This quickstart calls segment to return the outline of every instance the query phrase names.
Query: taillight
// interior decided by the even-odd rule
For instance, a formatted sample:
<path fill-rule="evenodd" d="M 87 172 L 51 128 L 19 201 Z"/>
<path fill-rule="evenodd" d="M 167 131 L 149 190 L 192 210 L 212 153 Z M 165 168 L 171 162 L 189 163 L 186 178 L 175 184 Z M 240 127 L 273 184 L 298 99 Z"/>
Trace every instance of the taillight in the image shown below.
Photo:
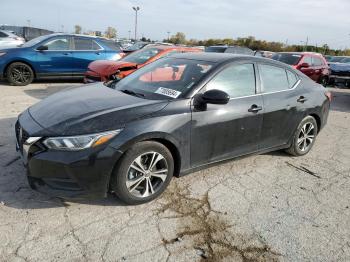
<path fill-rule="evenodd" d="M 332 93 L 328 91 L 326 92 L 325 93 L 326 98 L 327 97 L 330 102 L 332 101 Z"/>

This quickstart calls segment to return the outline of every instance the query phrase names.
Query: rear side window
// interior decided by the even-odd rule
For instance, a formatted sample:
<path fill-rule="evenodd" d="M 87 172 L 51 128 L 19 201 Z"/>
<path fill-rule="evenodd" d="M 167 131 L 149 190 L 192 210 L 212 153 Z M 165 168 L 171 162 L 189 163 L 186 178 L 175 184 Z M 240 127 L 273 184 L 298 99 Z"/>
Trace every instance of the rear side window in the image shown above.
<path fill-rule="evenodd" d="M 240 65 L 234 65 L 230 66 L 222 71 L 211 80 L 206 86 L 206 90 L 216 89 L 221 90 L 229 94 L 231 98 L 247 96 L 255 94 L 255 72 L 253 64 L 242 64 Z"/>
<path fill-rule="evenodd" d="M 263 93 L 267 93 L 286 90 L 290 88 L 288 80 L 286 71 L 285 69 L 274 66 L 261 64 L 259 67 L 263 88 Z"/>
<path fill-rule="evenodd" d="M 100 48 L 100 47 L 96 42 L 91 39 L 85 38 L 76 38 L 75 36 L 74 40 L 75 50 L 99 50 Z"/>
<path fill-rule="evenodd" d="M 0 32 L 0 37 L 7 37 L 8 35 L 2 32 Z"/>
<path fill-rule="evenodd" d="M 291 71 L 287 70 L 286 73 L 287 71 L 287 75 L 289 84 L 289 88 L 291 88 L 297 83 L 299 79 L 296 75 L 297 74 L 292 73 Z"/>

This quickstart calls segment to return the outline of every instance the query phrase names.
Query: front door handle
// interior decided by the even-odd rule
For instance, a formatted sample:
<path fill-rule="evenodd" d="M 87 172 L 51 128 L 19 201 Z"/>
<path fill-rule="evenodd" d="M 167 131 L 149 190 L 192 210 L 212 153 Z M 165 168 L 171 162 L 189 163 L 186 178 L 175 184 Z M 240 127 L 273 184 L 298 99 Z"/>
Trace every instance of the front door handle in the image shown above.
<path fill-rule="evenodd" d="M 255 113 L 256 113 L 262 110 L 263 108 L 262 107 L 255 104 L 253 104 L 248 110 L 248 112 Z"/>
<path fill-rule="evenodd" d="M 300 96 L 297 101 L 297 102 L 302 103 L 306 102 L 307 100 L 308 99 L 303 96 Z"/>
<path fill-rule="evenodd" d="M 67 56 L 68 55 L 71 53 L 63 53 L 63 55 Z"/>

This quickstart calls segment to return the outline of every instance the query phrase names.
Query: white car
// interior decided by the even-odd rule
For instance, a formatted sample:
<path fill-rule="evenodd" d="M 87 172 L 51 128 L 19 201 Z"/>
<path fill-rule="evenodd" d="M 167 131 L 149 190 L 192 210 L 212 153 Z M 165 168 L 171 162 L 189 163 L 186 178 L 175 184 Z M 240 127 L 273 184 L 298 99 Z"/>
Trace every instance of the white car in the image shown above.
<path fill-rule="evenodd" d="M 0 49 L 11 48 L 19 46 L 25 43 L 25 39 L 16 35 L 10 31 L 0 30 Z"/>

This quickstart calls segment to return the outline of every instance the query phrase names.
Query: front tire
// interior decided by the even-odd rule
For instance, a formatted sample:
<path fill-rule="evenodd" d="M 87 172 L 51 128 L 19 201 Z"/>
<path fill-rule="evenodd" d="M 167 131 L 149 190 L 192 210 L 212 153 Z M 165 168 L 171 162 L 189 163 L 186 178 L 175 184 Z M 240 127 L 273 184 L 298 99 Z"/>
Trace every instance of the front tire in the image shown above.
<path fill-rule="evenodd" d="M 327 86 L 329 82 L 328 77 L 324 76 L 320 78 L 319 83 L 320 84 L 325 87 L 327 87 Z"/>
<path fill-rule="evenodd" d="M 124 202 L 131 205 L 142 204 L 153 200 L 163 193 L 163 192 L 171 181 L 174 171 L 174 161 L 171 152 L 163 145 L 157 142 L 151 141 L 143 141 L 135 144 L 123 155 L 114 172 L 111 179 L 111 188 L 120 199 Z"/>
<path fill-rule="evenodd" d="M 294 134 L 291 146 L 285 151 L 288 153 L 295 156 L 301 156 L 305 155 L 310 151 L 314 144 L 318 131 L 317 123 L 314 117 L 310 116 L 307 116 L 302 120 Z"/>
<path fill-rule="evenodd" d="M 19 86 L 24 86 L 30 84 L 34 79 L 34 73 L 31 67 L 28 65 L 24 63 L 20 62 L 17 62 L 10 64 L 7 69 L 6 72 L 7 79 L 10 84 L 10 85 Z"/>

